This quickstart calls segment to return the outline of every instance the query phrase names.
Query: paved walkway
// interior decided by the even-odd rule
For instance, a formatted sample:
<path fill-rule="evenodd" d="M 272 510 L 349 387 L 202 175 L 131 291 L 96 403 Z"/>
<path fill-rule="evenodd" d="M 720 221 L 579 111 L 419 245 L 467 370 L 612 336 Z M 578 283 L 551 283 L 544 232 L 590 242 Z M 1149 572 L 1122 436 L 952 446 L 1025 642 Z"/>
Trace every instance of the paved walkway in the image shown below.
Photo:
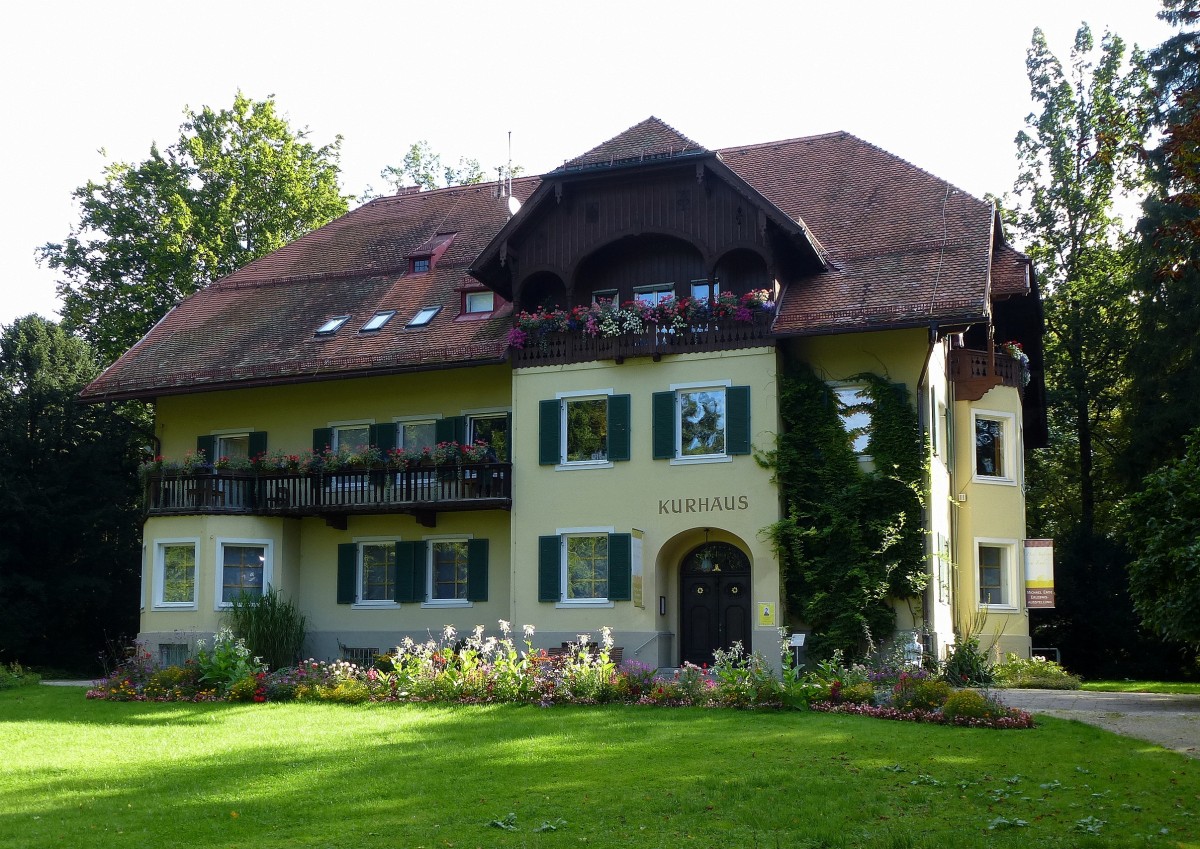
<path fill-rule="evenodd" d="M 1005 704 L 1035 713 L 1085 722 L 1122 735 L 1152 742 L 1185 755 L 1200 759 L 1200 695 L 1068 691 L 1033 689 L 1003 689 L 994 691 Z"/>

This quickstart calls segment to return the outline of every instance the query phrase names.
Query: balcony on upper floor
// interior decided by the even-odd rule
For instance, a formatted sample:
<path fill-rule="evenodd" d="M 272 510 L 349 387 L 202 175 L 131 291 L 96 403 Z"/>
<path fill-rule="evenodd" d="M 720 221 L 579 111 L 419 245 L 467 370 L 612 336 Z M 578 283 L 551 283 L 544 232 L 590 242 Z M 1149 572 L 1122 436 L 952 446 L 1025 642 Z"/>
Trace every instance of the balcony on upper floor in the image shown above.
<path fill-rule="evenodd" d="M 772 312 L 760 311 L 743 320 L 731 318 L 710 319 L 697 324 L 641 324 L 640 329 L 617 334 L 589 333 L 586 328 L 558 330 L 516 334 L 511 351 L 513 366 L 520 368 L 605 360 L 613 360 L 618 364 L 631 357 L 650 357 L 657 361 L 664 355 L 712 352 L 774 345 L 771 329 Z"/>
<path fill-rule="evenodd" d="M 235 471 L 202 467 L 189 471 L 150 471 L 146 476 L 145 503 L 148 516 L 195 515 L 246 515 L 324 518 L 331 526 L 344 529 L 350 514 L 412 514 L 423 526 L 435 527 L 438 512 L 511 509 L 511 463 L 485 462 L 438 466 L 418 466 L 402 469 L 378 468 L 349 468 L 332 471 Z"/>
<path fill-rule="evenodd" d="M 993 387 L 1002 385 L 1016 388 L 1023 398 L 1025 389 L 1030 379 L 1028 360 L 1015 356 L 1002 346 L 989 351 L 958 348 L 951 351 L 950 360 L 950 377 L 954 384 L 956 400 L 975 401 L 980 399 Z"/>

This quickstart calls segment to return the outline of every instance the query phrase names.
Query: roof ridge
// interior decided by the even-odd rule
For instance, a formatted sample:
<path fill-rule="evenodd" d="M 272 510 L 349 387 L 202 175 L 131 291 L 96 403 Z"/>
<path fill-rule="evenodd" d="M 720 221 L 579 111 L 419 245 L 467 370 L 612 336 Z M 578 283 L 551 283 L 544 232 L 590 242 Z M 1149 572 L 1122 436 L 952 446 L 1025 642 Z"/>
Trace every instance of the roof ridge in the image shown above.
<path fill-rule="evenodd" d="M 755 143 L 744 145 L 735 145 L 718 149 L 714 152 L 721 154 L 728 152 L 756 150 L 766 148 L 777 147 L 784 144 L 790 144 L 840 136 L 848 136 L 858 138 L 845 130 L 838 130 L 829 132 L 772 141 Z"/>

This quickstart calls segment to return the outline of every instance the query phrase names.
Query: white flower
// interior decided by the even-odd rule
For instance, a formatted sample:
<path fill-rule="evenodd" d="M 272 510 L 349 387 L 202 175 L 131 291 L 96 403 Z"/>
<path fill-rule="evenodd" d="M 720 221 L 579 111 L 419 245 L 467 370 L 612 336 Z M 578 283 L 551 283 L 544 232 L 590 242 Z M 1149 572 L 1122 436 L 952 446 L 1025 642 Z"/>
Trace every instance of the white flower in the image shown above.
<path fill-rule="evenodd" d="M 506 636 L 510 633 L 511 629 L 511 622 L 501 619 L 498 621 L 500 629 L 503 635 Z"/>
<path fill-rule="evenodd" d="M 532 639 L 534 635 L 535 630 L 534 626 L 530 624 L 523 625 L 523 634 L 526 639 Z"/>
<path fill-rule="evenodd" d="M 611 626 L 603 626 L 600 630 L 603 645 L 606 650 L 612 648 L 614 643 Z"/>
<path fill-rule="evenodd" d="M 443 639 L 448 642 L 453 641 L 457 635 L 457 631 L 453 625 L 445 625 L 443 632 Z"/>

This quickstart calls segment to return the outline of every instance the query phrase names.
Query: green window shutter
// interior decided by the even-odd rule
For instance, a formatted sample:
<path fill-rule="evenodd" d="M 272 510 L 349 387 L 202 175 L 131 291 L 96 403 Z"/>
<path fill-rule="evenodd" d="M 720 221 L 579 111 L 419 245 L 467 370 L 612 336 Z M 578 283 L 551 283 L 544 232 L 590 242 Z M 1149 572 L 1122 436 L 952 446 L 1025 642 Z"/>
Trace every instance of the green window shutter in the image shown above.
<path fill-rule="evenodd" d="M 369 425 L 368 443 L 377 448 L 385 454 L 397 446 L 397 425 L 393 423 Z"/>
<path fill-rule="evenodd" d="M 356 601 L 357 577 L 358 545 L 354 543 L 338 544 L 337 569 L 337 604 L 352 604 Z"/>
<path fill-rule="evenodd" d="M 332 445 L 332 428 L 327 427 L 325 428 L 315 428 L 313 432 L 312 449 L 315 454 L 319 454 Z"/>
<path fill-rule="evenodd" d="M 424 565 L 423 558 L 419 558 L 417 547 L 420 546 L 422 554 L 426 543 L 422 542 L 400 542 L 396 544 L 396 569 L 395 602 L 414 602 L 423 600 L 423 592 L 418 596 L 418 590 L 423 590 L 424 580 Z M 418 572 L 421 576 L 418 585 Z"/>
<path fill-rule="evenodd" d="M 730 455 L 742 455 L 749 454 L 751 450 L 750 386 L 731 386 L 726 389 L 726 453 Z"/>
<path fill-rule="evenodd" d="M 216 437 L 211 435 L 203 436 L 197 436 L 197 452 L 203 452 L 207 463 L 211 463 L 216 459 L 215 455 Z"/>
<path fill-rule="evenodd" d="M 613 395 L 608 398 L 608 460 L 613 461 L 629 461 L 631 457 L 631 440 L 630 436 L 631 420 L 631 395 Z"/>
<path fill-rule="evenodd" d="M 468 541 L 468 564 L 467 597 L 470 602 L 486 602 L 488 598 L 488 569 L 489 541 L 485 539 L 473 539 Z"/>
<path fill-rule="evenodd" d="M 437 442 L 457 442 L 463 445 L 466 441 L 466 418 L 462 416 L 454 416 L 437 420 L 435 424 L 435 438 Z"/>
<path fill-rule="evenodd" d="M 252 459 L 266 453 L 268 446 L 268 434 L 264 431 L 254 431 L 249 434 L 248 445 L 248 449 L 249 457 Z"/>
<path fill-rule="evenodd" d="M 557 602 L 561 600 L 561 564 L 560 555 L 561 545 L 559 536 L 539 536 L 538 557 L 538 602 Z"/>
<path fill-rule="evenodd" d="M 554 465 L 560 463 L 562 455 L 561 436 L 561 401 L 555 400 L 543 400 L 539 402 L 539 465 Z"/>
<path fill-rule="evenodd" d="M 652 398 L 652 435 L 653 459 L 674 459 L 676 455 L 676 397 L 674 392 L 655 392 Z"/>
<path fill-rule="evenodd" d="M 631 601 L 631 583 L 632 579 L 631 570 L 631 534 L 608 534 L 608 561 L 609 583 L 608 597 L 610 601 Z"/>

